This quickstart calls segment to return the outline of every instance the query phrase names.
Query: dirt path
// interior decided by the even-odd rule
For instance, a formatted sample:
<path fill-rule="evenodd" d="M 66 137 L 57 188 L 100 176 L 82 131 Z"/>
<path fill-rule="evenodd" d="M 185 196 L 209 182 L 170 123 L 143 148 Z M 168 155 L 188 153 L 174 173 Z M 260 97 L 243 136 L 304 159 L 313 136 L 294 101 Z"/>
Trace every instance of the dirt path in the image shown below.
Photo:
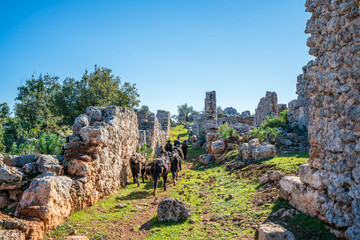
<path fill-rule="evenodd" d="M 121 239 L 127 240 L 134 239 L 145 239 L 152 225 L 153 219 L 156 214 L 157 208 L 159 203 L 162 199 L 167 197 L 175 188 L 173 184 L 171 174 L 169 174 L 169 178 L 166 192 L 164 192 L 162 186 L 161 188 L 162 190 L 158 192 L 158 196 L 155 197 L 149 194 L 141 200 L 137 201 L 135 205 L 138 210 L 134 216 L 131 220 L 124 223 L 120 226 L 109 229 L 109 232 L 114 232 L 121 236 Z M 193 164 L 188 163 L 184 165 L 184 170 L 193 168 Z M 182 179 L 183 175 L 180 171 L 179 178 L 179 183 Z M 109 237 L 106 239 L 119 239 L 117 238 Z M 157 231 L 154 228 L 153 231 Z"/>

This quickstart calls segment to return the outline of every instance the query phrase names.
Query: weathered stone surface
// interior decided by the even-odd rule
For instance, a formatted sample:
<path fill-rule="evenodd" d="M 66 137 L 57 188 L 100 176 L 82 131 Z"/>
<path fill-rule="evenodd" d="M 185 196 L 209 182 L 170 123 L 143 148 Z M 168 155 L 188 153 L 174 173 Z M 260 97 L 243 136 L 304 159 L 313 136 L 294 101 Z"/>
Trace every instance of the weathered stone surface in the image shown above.
<path fill-rule="evenodd" d="M 224 152 L 226 148 L 226 146 L 224 142 L 220 140 L 216 141 L 215 141 L 211 143 L 211 147 L 210 152 L 211 154 L 215 159 L 221 156 Z"/>
<path fill-rule="evenodd" d="M 274 171 L 269 174 L 269 179 L 273 181 L 278 181 L 284 176 L 278 171 Z"/>
<path fill-rule="evenodd" d="M 39 172 L 38 169 L 38 164 L 36 162 L 33 162 L 25 164 L 22 168 L 22 171 L 26 174 L 30 175 L 35 174 Z"/>
<path fill-rule="evenodd" d="M 22 181 L 23 177 L 23 175 L 17 168 L 4 165 L 2 166 L 0 166 L 0 180 L 1 182 L 12 183 L 17 183 Z"/>
<path fill-rule="evenodd" d="M 268 144 L 267 145 L 256 148 L 251 150 L 252 156 L 253 159 L 258 160 L 262 160 L 268 158 L 277 156 L 276 155 L 276 150 L 274 145 Z"/>
<path fill-rule="evenodd" d="M 71 195 L 73 207 L 72 211 L 78 210 L 93 205 L 103 197 L 115 192 L 125 185 L 127 181 L 131 179 L 130 160 L 138 145 L 138 132 L 137 117 L 136 113 L 123 107 L 111 106 L 104 108 L 99 108 L 103 120 L 100 122 L 95 122 L 78 130 L 77 135 L 81 135 L 81 141 L 67 144 L 65 158 L 66 166 L 70 166 L 67 171 L 73 175 L 79 176 L 73 181 Z M 92 117 L 92 109 L 96 112 L 95 116 L 99 115 L 97 110 L 93 108 L 85 113 Z M 151 115 L 153 118 L 150 120 L 155 121 L 155 116 Z"/>
<path fill-rule="evenodd" d="M 305 184 L 301 182 L 299 177 L 291 176 L 284 176 L 280 181 L 280 197 L 284 199 L 289 201 L 290 205 L 291 205 L 302 212 L 306 213 L 314 217 L 318 216 L 320 212 L 320 209 L 322 202 L 319 192 L 311 188 L 306 186 Z"/>
<path fill-rule="evenodd" d="M 65 220 L 70 214 L 72 209 L 71 204 L 71 197 L 70 192 L 72 181 L 69 177 L 63 176 L 57 176 L 53 173 L 45 173 L 32 180 L 29 188 L 25 190 L 20 200 L 18 210 L 20 214 L 29 217 L 36 217 L 42 219 L 46 224 L 46 229 L 52 229 Z"/>
<path fill-rule="evenodd" d="M 35 155 L 27 155 L 17 156 L 9 155 L 4 158 L 4 163 L 9 166 L 13 166 L 22 168 L 22 167 L 28 163 L 36 162 Z"/>
<path fill-rule="evenodd" d="M 277 94 L 274 92 L 268 92 L 267 90 L 265 97 L 261 98 L 257 108 L 256 107 L 254 121 L 254 126 L 260 126 L 260 125 L 268 115 L 272 115 L 277 116 L 278 114 L 278 105 Z"/>
<path fill-rule="evenodd" d="M 264 174 L 264 175 L 258 178 L 258 181 L 260 184 L 264 184 L 268 182 L 269 181 L 269 177 L 268 174 Z"/>
<path fill-rule="evenodd" d="M 53 172 L 59 175 L 62 173 L 63 168 L 56 156 L 48 155 L 41 155 L 37 161 L 36 162 L 38 166 L 38 171 L 42 173 L 49 172 Z"/>
<path fill-rule="evenodd" d="M 307 129 L 308 124 L 310 119 L 310 107 L 311 99 L 307 96 L 306 91 L 306 83 L 303 78 L 302 74 L 297 77 L 297 92 L 296 92 L 298 95 L 297 99 L 293 100 L 294 101 L 289 102 L 289 107 L 288 120 L 291 126 L 292 127 L 294 127 L 299 126 L 298 127 Z"/>
<path fill-rule="evenodd" d="M 165 132 L 166 138 L 169 138 L 170 136 L 170 112 L 162 110 L 158 110 L 157 113 L 156 117 L 157 117 L 159 122 L 161 126 L 161 129 Z"/>
<path fill-rule="evenodd" d="M 160 201 L 157 211 L 158 217 L 158 221 L 162 222 L 163 221 L 172 221 L 177 222 L 183 219 L 188 219 L 191 215 L 190 207 L 176 198 L 164 198 L 164 199 Z"/>
<path fill-rule="evenodd" d="M 162 130 L 162 127 L 157 117 L 152 113 L 150 113 L 146 119 L 141 119 L 139 126 L 139 130 L 141 131 L 145 131 L 146 135 L 146 142 L 145 142 L 148 146 L 149 147 L 153 149 L 153 154 L 155 154 L 159 155 L 161 151 L 163 146 L 165 146 L 167 138 L 167 134 L 166 132 Z M 138 113 L 138 118 L 139 116 L 139 111 Z"/>
<path fill-rule="evenodd" d="M 0 196 L 0 209 L 2 209 L 8 207 L 11 203 L 11 201 L 9 197 L 5 196 Z"/>
<path fill-rule="evenodd" d="M 69 236 L 64 239 L 65 240 L 90 240 L 85 236 Z"/>
<path fill-rule="evenodd" d="M 301 182 L 308 184 L 313 187 L 317 189 L 320 189 L 324 187 L 324 185 L 322 182 L 321 172 L 320 170 L 312 169 L 309 166 L 309 164 L 301 164 L 299 168 L 299 173 Z"/>
<path fill-rule="evenodd" d="M 279 225 L 274 223 L 269 222 L 263 224 L 259 226 L 255 233 L 255 240 L 295 240 L 295 236 L 288 230 Z"/>
<path fill-rule="evenodd" d="M 25 240 L 25 234 L 22 232 L 18 230 L 1 230 L 0 228 L 0 240 Z"/>
<path fill-rule="evenodd" d="M 213 159 L 213 156 L 210 154 L 202 154 L 204 155 L 200 155 L 199 158 L 200 164 L 204 165 L 205 166 L 209 165 Z"/>

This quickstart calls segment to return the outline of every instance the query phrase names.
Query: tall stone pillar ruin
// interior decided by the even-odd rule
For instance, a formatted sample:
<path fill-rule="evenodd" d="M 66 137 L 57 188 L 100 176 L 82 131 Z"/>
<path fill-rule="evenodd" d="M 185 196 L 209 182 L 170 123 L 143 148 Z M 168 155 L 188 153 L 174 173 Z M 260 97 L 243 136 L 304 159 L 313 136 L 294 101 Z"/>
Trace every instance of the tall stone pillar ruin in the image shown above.
<path fill-rule="evenodd" d="M 263 121 L 265 120 L 266 116 L 271 115 L 277 116 L 278 114 L 278 101 L 276 92 L 271 92 L 267 91 L 265 97 L 261 98 L 259 103 L 258 106 L 255 111 L 254 122 L 254 126 L 260 126 Z"/>

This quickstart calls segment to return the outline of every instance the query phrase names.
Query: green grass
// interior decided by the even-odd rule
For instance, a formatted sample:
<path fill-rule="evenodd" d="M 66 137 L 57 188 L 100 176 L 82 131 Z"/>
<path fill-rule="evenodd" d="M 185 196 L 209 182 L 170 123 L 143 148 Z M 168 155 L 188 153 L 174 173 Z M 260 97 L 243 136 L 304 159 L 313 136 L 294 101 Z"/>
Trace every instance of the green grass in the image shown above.
<path fill-rule="evenodd" d="M 257 178 L 268 171 L 278 170 L 284 174 L 296 174 L 300 165 L 308 161 L 308 153 L 299 153 L 280 156 L 260 161 L 252 161 L 250 165 L 240 170 L 229 171 L 224 164 L 216 165 L 215 163 L 205 168 L 198 164 L 181 172 L 181 180 L 176 187 L 170 187 L 166 193 L 160 187 L 158 195 L 174 197 L 190 205 L 192 213 L 191 217 L 196 223 L 190 223 L 188 219 L 177 223 L 172 222 L 158 223 L 156 213 L 148 215 L 147 207 L 143 207 L 146 218 L 140 222 L 136 222 L 133 231 L 138 232 L 141 225 L 148 221 L 149 225 L 143 238 L 150 239 L 252 239 L 256 228 L 265 221 L 269 220 L 269 214 L 281 208 L 292 208 L 288 202 L 277 199 L 278 189 L 274 187 L 266 188 L 258 183 Z M 46 239 L 62 239 L 69 235 L 76 229 L 79 235 L 83 235 L 93 239 L 121 239 L 121 231 L 127 223 L 134 220 L 136 216 L 136 206 L 152 203 L 154 199 L 151 195 L 153 186 L 151 180 L 139 187 L 135 184 L 131 184 L 108 197 L 91 207 L 78 212 L 70 216 L 68 220 L 46 235 Z M 319 220 L 304 214 L 298 214 L 294 218 L 286 220 L 286 227 L 296 235 L 297 239 L 335 239 Z M 171 129 L 171 139 L 175 140 L 180 135 L 182 141 L 188 138 L 187 129 L 180 125 Z M 190 166 L 200 155 L 205 153 L 203 149 L 194 149 L 190 147 L 188 153 L 188 159 L 184 164 Z M 236 151 L 231 151 L 224 157 L 228 161 L 235 161 L 240 157 Z M 128 205 L 126 207 L 118 210 L 114 207 L 119 203 Z M 230 193 L 234 198 L 228 198 Z M 172 180 L 171 173 L 168 178 Z"/>
<path fill-rule="evenodd" d="M 178 136 L 180 136 L 180 141 L 181 143 L 189 138 L 190 132 L 188 132 L 188 129 L 183 125 L 179 125 L 175 127 L 171 127 L 170 134 L 170 139 L 172 142 L 177 139 Z"/>

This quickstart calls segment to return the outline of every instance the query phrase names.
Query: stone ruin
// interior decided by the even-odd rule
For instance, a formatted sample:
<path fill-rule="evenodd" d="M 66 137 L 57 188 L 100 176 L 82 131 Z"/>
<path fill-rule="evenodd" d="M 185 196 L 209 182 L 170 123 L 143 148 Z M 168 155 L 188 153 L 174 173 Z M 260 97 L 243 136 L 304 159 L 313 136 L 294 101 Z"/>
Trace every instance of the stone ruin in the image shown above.
<path fill-rule="evenodd" d="M 351 0 L 339 1 L 306 0 L 306 10 L 313 14 L 307 24 L 305 32 L 311 34 L 307 42 L 310 54 L 317 58 L 309 62 L 303 69 L 302 80 L 305 84 L 306 93 L 310 99 L 310 112 L 311 116 L 308 127 L 309 139 L 311 146 L 309 163 L 301 166 L 300 171 L 300 177 L 285 177 L 280 181 L 282 197 L 290 201 L 291 205 L 302 211 L 318 218 L 326 223 L 337 237 L 349 239 L 360 239 L 360 102 L 360 19 L 359 12 L 360 1 Z"/>
<path fill-rule="evenodd" d="M 271 92 L 267 91 L 265 97 L 261 98 L 259 103 L 258 106 L 255 111 L 254 122 L 254 126 L 260 126 L 263 121 L 265 120 L 266 116 L 271 115 L 277 116 L 278 114 L 278 104 L 277 95 L 275 92 Z"/>
<path fill-rule="evenodd" d="M 222 114 L 231 115 L 237 115 L 237 110 L 235 108 L 231 107 L 229 107 L 225 108 L 222 112 L 224 113 Z"/>
<path fill-rule="evenodd" d="M 64 159 L 48 155 L 43 155 L 37 158 L 33 155 L 19 156 L 21 157 L 10 156 L 4 157 L 4 164 L 0 162 L 0 202 L 3 209 L 7 204 L 8 209 L 16 206 L 15 217 L 0 213 L 0 235 L 7 239 L 28 239 L 35 240 L 42 239 L 45 231 L 51 230 L 64 221 L 71 213 L 95 204 L 102 198 L 119 190 L 131 177 L 129 162 L 130 158 L 138 146 L 138 129 L 136 113 L 123 107 L 110 106 L 105 108 L 89 107 L 85 113 L 76 118 L 73 128 L 73 133 L 65 147 L 65 154 Z"/>
<path fill-rule="evenodd" d="M 139 127 L 139 135 L 138 140 L 139 146 L 146 144 L 149 148 L 153 149 L 153 154 L 159 155 L 163 147 L 166 143 L 166 141 L 170 133 L 165 132 L 163 129 L 167 129 L 170 130 L 170 121 L 166 122 L 169 124 L 165 127 L 165 122 L 162 114 L 158 115 L 162 117 L 162 121 L 164 125 L 160 124 L 158 119 L 154 113 L 150 113 L 143 115 L 140 110 L 138 113 L 138 121 L 140 122 Z M 142 119 L 139 118 L 142 117 Z"/>
<path fill-rule="evenodd" d="M 166 138 L 169 138 L 170 136 L 170 124 L 171 122 L 170 117 L 170 113 L 169 111 L 159 110 L 157 112 L 156 118 L 157 117 L 159 122 L 161 126 L 161 129 L 165 132 L 166 136 Z"/>
<path fill-rule="evenodd" d="M 301 128 L 305 128 L 306 130 L 310 119 L 310 98 L 307 96 L 306 91 L 306 87 L 305 82 L 302 74 L 298 76 L 297 81 L 297 92 L 296 92 L 298 96 L 297 99 L 293 100 L 294 101 L 289 102 L 289 110 L 288 119 L 291 124 L 292 127 L 298 126 Z"/>

